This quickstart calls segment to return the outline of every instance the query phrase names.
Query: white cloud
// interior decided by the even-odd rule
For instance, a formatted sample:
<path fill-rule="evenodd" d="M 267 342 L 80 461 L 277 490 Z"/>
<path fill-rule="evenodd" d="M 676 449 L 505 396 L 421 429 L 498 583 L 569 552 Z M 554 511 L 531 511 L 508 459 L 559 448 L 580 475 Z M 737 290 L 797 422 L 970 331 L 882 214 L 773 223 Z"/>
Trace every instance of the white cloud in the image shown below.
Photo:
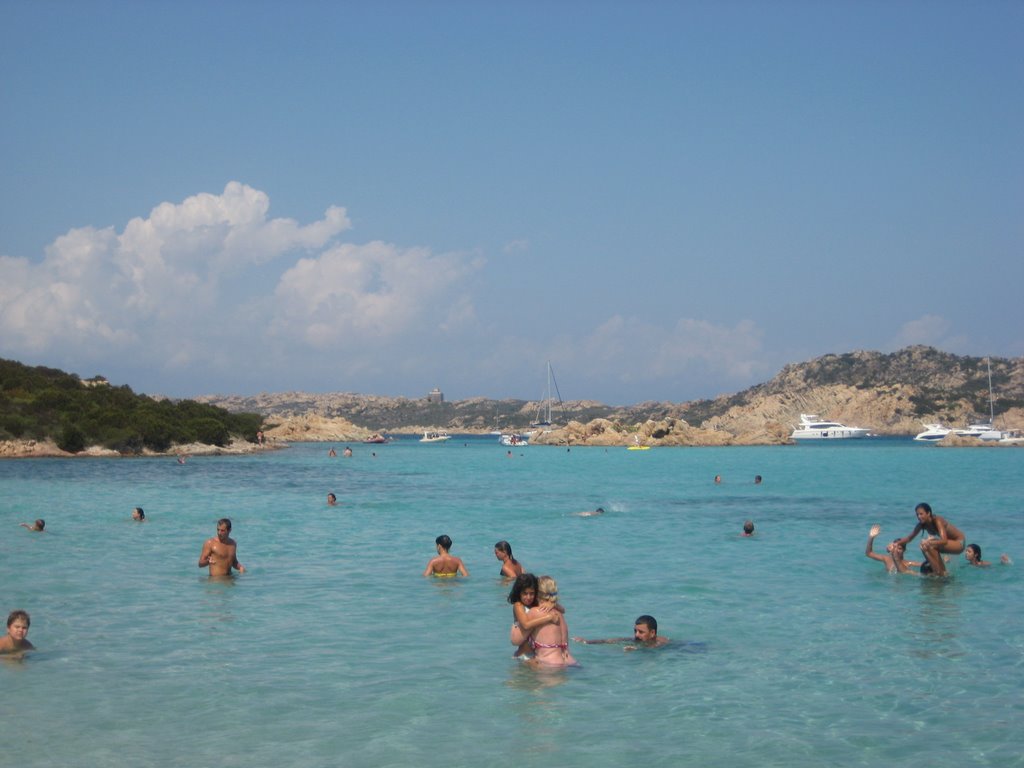
<path fill-rule="evenodd" d="M 269 218 L 270 201 L 266 193 L 232 181 L 220 195 L 200 193 L 178 203 L 162 202 L 146 217 L 132 218 L 122 230 L 78 228 L 56 238 L 39 261 L 0 256 L 0 354 L 13 357 L 28 355 L 68 366 L 78 359 L 92 369 L 126 361 L 141 369 L 192 371 L 199 375 L 221 371 L 301 368 L 304 356 L 323 349 L 374 350 L 426 332 L 449 335 L 474 322 L 475 312 L 464 283 L 481 264 L 471 257 L 457 254 L 436 255 L 423 248 L 400 248 L 386 243 L 336 244 L 335 236 L 351 227 L 344 208 L 330 206 L 320 220 L 304 226 L 289 218 Z"/>
<path fill-rule="evenodd" d="M 644 381 L 682 379 L 693 372 L 695 365 L 703 371 L 712 371 L 723 377 L 745 379 L 759 368 L 762 333 L 752 322 L 744 320 L 731 327 L 689 318 L 681 318 L 671 327 L 655 325 L 638 318 L 616 315 L 606 321 L 583 340 L 582 347 L 586 359 L 620 372 L 619 377 L 625 381 Z"/>
<path fill-rule="evenodd" d="M 948 350 L 957 350 L 968 346 L 966 337 L 961 334 L 950 335 L 951 324 L 943 316 L 928 314 L 914 320 L 906 322 L 886 347 L 892 350 L 896 350 L 911 345 L 927 345 Z"/>
<path fill-rule="evenodd" d="M 341 244 L 318 256 L 302 259 L 283 274 L 275 292 L 274 333 L 303 340 L 312 347 L 338 349 L 361 346 L 423 330 L 453 332 L 474 317 L 470 297 L 459 293 L 461 284 L 480 264 L 457 254 L 436 255 L 423 248 L 402 249 L 388 243 L 372 242 L 364 245 Z"/>

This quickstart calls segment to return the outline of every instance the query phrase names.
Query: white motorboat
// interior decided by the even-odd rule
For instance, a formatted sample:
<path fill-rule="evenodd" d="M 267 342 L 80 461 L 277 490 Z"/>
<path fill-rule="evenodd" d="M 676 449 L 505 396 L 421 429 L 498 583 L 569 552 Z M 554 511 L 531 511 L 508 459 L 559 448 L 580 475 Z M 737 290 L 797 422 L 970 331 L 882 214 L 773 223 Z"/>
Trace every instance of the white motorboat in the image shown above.
<path fill-rule="evenodd" d="M 999 444 L 1004 445 L 1009 445 L 1024 446 L 1024 431 L 1013 429 L 1004 431 L 998 441 Z"/>
<path fill-rule="evenodd" d="M 855 439 L 868 437 L 870 430 L 866 428 L 851 427 L 832 421 L 822 420 L 819 416 L 811 414 L 800 414 L 800 424 L 794 428 L 791 438 L 796 440 L 809 439 Z"/>
<path fill-rule="evenodd" d="M 529 436 L 519 433 L 509 433 L 507 434 L 501 434 L 499 438 L 500 443 L 505 446 L 520 447 L 529 445 Z"/>
<path fill-rule="evenodd" d="M 450 435 L 444 431 L 426 431 L 420 441 L 421 442 L 430 443 L 446 441 L 450 439 Z"/>
<path fill-rule="evenodd" d="M 913 438 L 915 441 L 932 442 L 943 439 L 953 431 L 949 428 L 945 427 L 938 423 L 930 423 L 922 422 L 926 429 L 922 432 L 918 434 Z"/>

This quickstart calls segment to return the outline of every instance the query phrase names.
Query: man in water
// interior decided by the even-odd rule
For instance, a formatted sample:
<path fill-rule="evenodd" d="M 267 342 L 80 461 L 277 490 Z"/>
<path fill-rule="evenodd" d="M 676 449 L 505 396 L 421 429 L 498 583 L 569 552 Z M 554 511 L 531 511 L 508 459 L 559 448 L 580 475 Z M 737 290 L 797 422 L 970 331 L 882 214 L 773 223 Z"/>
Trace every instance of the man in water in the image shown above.
<path fill-rule="evenodd" d="M 635 650 L 640 647 L 647 648 L 657 648 L 665 646 L 670 642 L 670 638 L 658 636 L 657 631 L 657 620 L 651 615 L 642 615 L 635 620 L 634 637 L 613 638 L 588 640 L 581 637 L 573 637 L 573 641 L 585 644 L 614 644 L 627 643 L 623 649 L 627 651 Z"/>
<path fill-rule="evenodd" d="M 245 568 L 237 561 L 237 543 L 229 536 L 232 525 L 230 519 L 224 518 L 217 521 L 217 535 L 207 540 L 204 544 L 197 566 L 201 568 L 209 566 L 209 576 L 226 576 L 231 574 L 232 569 L 236 569 L 240 573 L 245 573 Z"/>
<path fill-rule="evenodd" d="M 27 636 L 30 624 L 29 614 L 23 610 L 14 610 L 9 615 L 7 621 L 7 635 L 0 639 L 0 654 L 16 653 L 34 649 L 32 643 L 27 640 Z"/>
<path fill-rule="evenodd" d="M 744 522 L 742 529 L 743 531 L 741 535 L 744 537 L 752 537 L 754 534 L 755 527 L 753 522 L 750 519 Z"/>
<path fill-rule="evenodd" d="M 942 517 L 934 514 L 928 503 L 920 503 L 915 509 L 918 522 L 911 534 L 897 540 L 903 547 L 922 531 L 932 534 L 932 538 L 924 539 L 920 545 L 922 551 L 931 567 L 931 572 L 938 576 L 943 576 L 947 573 L 942 554 L 960 554 L 965 549 L 965 537 L 962 532 Z"/>
<path fill-rule="evenodd" d="M 876 524 L 871 527 L 865 550 L 865 555 L 870 558 L 884 563 L 890 572 L 911 573 L 910 568 L 919 564 L 904 560 L 904 546 L 896 540 L 886 546 L 888 554 L 884 556 L 873 552 L 873 541 L 881 531 L 881 527 Z"/>
<path fill-rule="evenodd" d="M 605 510 L 598 506 L 595 510 L 591 511 L 585 511 L 574 513 L 578 516 L 586 517 L 589 516 L 598 516 L 604 514 Z"/>
<path fill-rule="evenodd" d="M 452 546 L 452 541 L 448 535 L 440 535 L 435 540 L 437 555 L 429 561 L 423 574 L 424 577 L 433 576 L 447 578 L 451 578 L 457 575 L 469 576 L 468 571 L 460 558 L 450 555 L 449 551 Z"/>
<path fill-rule="evenodd" d="M 25 528 L 30 531 L 35 532 L 44 532 L 45 526 L 45 519 L 36 519 L 32 525 L 23 522 L 19 525 Z"/>

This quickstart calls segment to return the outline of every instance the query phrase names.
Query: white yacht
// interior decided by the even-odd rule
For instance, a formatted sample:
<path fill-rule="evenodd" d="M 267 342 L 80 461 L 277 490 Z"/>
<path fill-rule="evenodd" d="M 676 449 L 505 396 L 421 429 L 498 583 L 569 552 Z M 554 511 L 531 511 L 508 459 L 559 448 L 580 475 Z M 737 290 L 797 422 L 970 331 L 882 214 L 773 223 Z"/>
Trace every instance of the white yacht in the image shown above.
<path fill-rule="evenodd" d="M 449 440 L 450 438 L 449 434 L 445 431 L 426 431 L 420 441 L 428 443 L 435 442 L 443 442 Z"/>
<path fill-rule="evenodd" d="M 922 422 L 926 429 L 922 432 L 918 434 L 913 438 L 915 441 L 932 442 L 940 440 L 944 438 L 953 431 L 949 428 L 945 427 L 938 423 L 930 423 Z"/>
<path fill-rule="evenodd" d="M 821 420 L 819 416 L 810 414 L 801 414 L 800 423 L 793 431 L 791 438 L 796 440 L 809 439 L 850 439 L 863 438 L 869 436 L 869 428 L 851 427 L 832 421 Z"/>

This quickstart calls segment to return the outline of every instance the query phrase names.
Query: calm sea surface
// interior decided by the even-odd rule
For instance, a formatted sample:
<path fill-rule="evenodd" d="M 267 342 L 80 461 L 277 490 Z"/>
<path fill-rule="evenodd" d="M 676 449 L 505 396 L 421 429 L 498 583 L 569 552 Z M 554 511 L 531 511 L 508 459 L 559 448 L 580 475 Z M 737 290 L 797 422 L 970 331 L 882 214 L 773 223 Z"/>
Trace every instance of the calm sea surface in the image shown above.
<path fill-rule="evenodd" d="M 446 444 L 354 445 L 354 458 L 327 458 L 327 445 L 305 444 L 256 456 L 170 459 L 0 461 L 0 610 L 28 609 L 36 651 L 25 662 L 0 662 L 0 762 L 21 766 L 524 766 L 921 766 L 1024 765 L 1024 449 L 944 449 L 895 439 L 790 447 L 662 449 L 522 448 L 511 459 L 493 439 L 457 438 Z M 528 570 L 555 576 L 571 634 L 592 637 L 628 636 L 637 614 L 653 613 L 671 646 L 627 654 L 618 645 L 572 647 L 583 668 L 543 674 L 511 659 L 511 612 L 492 547 L 505 538 Z M 881 523 L 880 544 L 911 531 L 919 501 L 928 501 L 996 561 L 1006 551 L 1017 564 L 973 570 L 958 557 L 947 580 L 890 575 L 863 554 L 868 527 Z M 213 582 L 196 565 L 201 547 L 222 516 L 231 517 L 246 575 Z M 432 580 L 419 576 L 443 532 L 472 572 L 466 580 Z M 29 533 L 16 524 L 45 517 L 48 534 Z M 737 536 L 747 517 L 758 526 L 754 539 Z M 146 508 L 147 523 L 129 521 L 135 505 Z M 599 506 L 608 512 L 598 518 L 572 514 Z M 342 506 L 327 508 L 326 492 L 336 492 Z"/>

